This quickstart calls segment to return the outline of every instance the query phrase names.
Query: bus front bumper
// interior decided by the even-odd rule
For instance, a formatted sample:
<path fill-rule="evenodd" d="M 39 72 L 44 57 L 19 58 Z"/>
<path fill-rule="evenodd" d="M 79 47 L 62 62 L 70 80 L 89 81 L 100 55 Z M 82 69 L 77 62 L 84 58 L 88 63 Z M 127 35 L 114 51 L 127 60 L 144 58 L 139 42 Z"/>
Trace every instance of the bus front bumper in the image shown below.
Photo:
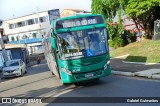
<path fill-rule="evenodd" d="M 65 83 L 72 83 L 84 81 L 95 79 L 107 76 L 108 74 L 109 76 L 111 72 L 110 67 L 106 67 L 108 68 L 105 70 L 103 68 L 98 70 L 96 70 L 89 72 L 81 73 L 77 74 L 69 75 L 62 71 L 61 72 L 62 78 L 62 82 Z"/>

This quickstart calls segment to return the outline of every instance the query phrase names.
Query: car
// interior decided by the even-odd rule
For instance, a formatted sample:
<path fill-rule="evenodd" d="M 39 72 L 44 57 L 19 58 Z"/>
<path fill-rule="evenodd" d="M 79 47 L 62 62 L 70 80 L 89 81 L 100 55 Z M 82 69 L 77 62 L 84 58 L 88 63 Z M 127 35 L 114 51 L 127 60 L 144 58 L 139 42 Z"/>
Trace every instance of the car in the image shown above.
<path fill-rule="evenodd" d="M 26 66 L 24 62 L 20 59 L 16 59 L 8 61 L 7 61 L 2 69 L 3 78 L 11 77 L 18 76 L 23 76 L 24 73 L 26 73 Z"/>

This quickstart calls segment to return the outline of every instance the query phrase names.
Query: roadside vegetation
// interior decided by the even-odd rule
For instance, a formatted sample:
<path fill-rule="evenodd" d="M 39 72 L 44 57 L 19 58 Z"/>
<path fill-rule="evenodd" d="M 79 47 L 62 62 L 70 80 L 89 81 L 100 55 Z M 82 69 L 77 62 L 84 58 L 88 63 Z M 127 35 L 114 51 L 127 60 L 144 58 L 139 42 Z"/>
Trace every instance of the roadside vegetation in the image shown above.
<path fill-rule="evenodd" d="M 139 62 L 155 62 L 160 63 L 160 41 L 152 41 L 153 37 L 154 39 L 154 23 L 156 20 L 160 20 L 160 0 L 132 0 L 92 0 L 92 6 L 91 4 L 92 12 L 92 13 L 99 14 L 103 14 L 107 24 L 107 30 L 109 34 L 110 39 L 109 40 L 109 46 L 115 48 L 115 50 L 111 52 L 111 57 L 122 56 L 122 55 L 131 54 L 124 60 L 128 61 Z M 126 29 L 123 17 L 125 17 L 128 19 L 133 21 L 136 27 L 136 30 L 132 29 Z M 141 42 L 136 42 L 136 37 L 140 36 L 137 34 L 141 31 L 141 36 L 146 36 L 144 37 L 147 38 Z M 146 33 L 142 34 L 142 29 Z M 149 38 L 151 40 L 145 40 Z M 115 16 L 116 18 L 116 23 L 115 20 Z"/>
<path fill-rule="evenodd" d="M 130 54 L 130 55 L 126 57 L 125 61 L 135 62 L 139 62 L 154 63 L 160 63 L 160 40 L 157 41 L 149 40 L 146 39 L 141 42 L 136 42 L 126 45 L 128 46 L 122 47 L 121 47 L 110 52 L 110 54 L 112 58 L 114 57 Z"/>
<path fill-rule="evenodd" d="M 160 0 L 136 0 L 138 1 L 134 0 L 92 0 L 92 6 L 91 4 L 92 12 L 92 13 L 99 14 L 103 14 L 107 24 L 107 29 L 109 33 L 110 41 L 110 46 L 114 47 L 112 48 L 117 48 L 122 47 L 126 45 L 131 42 L 133 42 L 136 40 L 133 38 L 137 37 L 135 35 L 136 32 L 141 32 L 141 29 L 143 29 L 145 33 L 145 37 L 148 39 L 152 39 L 154 30 L 154 21 L 159 20 L 160 18 Z M 125 16 L 134 22 L 136 27 L 136 31 L 135 32 L 132 28 L 128 33 L 125 29 L 125 25 L 123 17 Z M 130 39 L 131 41 L 130 40 L 127 44 L 126 39 Z M 115 18 L 116 16 L 116 22 L 112 22 Z M 134 32 L 134 33 L 132 32 L 133 30 Z"/>

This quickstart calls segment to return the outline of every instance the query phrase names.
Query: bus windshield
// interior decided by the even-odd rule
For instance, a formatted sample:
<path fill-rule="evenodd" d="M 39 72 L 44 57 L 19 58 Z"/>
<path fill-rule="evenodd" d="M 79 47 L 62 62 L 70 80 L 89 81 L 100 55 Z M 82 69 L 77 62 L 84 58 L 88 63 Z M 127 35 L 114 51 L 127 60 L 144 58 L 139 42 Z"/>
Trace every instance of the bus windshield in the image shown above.
<path fill-rule="evenodd" d="M 78 58 L 94 56 L 100 55 L 106 53 L 108 49 L 107 48 L 107 36 L 106 29 L 104 28 L 94 28 L 92 29 L 81 30 L 77 31 L 64 33 L 58 34 L 58 35 L 60 39 L 60 45 L 59 43 L 61 54 L 62 52 L 62 58 L 66 59 L 71 58 Z"/>

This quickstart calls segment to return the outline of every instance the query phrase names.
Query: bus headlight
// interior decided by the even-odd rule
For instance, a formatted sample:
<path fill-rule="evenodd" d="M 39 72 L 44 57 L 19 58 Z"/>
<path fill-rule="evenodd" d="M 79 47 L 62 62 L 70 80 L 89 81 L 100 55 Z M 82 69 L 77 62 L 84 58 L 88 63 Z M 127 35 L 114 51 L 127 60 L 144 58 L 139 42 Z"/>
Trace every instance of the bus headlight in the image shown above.
<path fill-rule="evenodd" d="M 110 63 L 110 60 L 108 61 L 107 62 L 104 66 L 104 69 L 105 71 Z"/>
<path fill-rule="evenodd" d="M 69 75 L 72 75 L 72 72 L 64 68 L 61 69 L 61 70 Z"/>

